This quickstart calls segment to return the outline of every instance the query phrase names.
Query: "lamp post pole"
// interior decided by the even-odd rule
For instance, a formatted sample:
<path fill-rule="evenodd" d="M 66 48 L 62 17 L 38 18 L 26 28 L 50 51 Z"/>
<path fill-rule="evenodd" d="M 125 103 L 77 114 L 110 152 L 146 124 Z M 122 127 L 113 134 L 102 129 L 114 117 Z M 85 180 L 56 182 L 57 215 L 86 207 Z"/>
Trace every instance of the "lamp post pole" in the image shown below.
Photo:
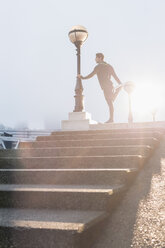
<path fill-rule="evenodd" d="M 70 41 L 76 46 L 77 56 L 77 74 L 81 74 L 81 47 L 83 43 L 87 39 L 88 35 L 88 33 L 85 27 L 79 25 L 72 27 L 72 28 L 68 35 L 69 35 Z M 82 95 L 83 89 L 81 78 L 79 78 L 77 77 L 75 89 L 75 107 L 73 112 L 82 112 L 84 109 L 84 96 Z"/>
<path fill-rule="evenodd" d="M 152 111 L 152 117 L 154 123 L 156 120 L 156 115 L 157 109 L 155 107 Z"/>
<path fill-rule="evenodd" d="M 74 112 L 82 112 L 84 109 L 84 96 L 82 95 L 83 89 L 81 78 L 78 78 L 77 76 L 75 91 L 75 105 Z M 79 42 L 77 45 L 76 43 L 77 59 L 77 74 L 81 74 L 81 45 Z"/>
<path fill-rule="evenodd" d="M 128 94 L 129 98 L 129 112 L 128 119 L 128 123 L 133 123 L 133 119 L 132 110 L 131 98 L 131 94 Z"/>
<path fill-rule="evenodd" d="M 126 84 L 125 82 L 124 89 L 128 94 L 129 107 L 128 122 L 128 123 L 132 124 L 130 123 L 133 123 L 133 119 L 132 108 L 131 99 L 131 95 L 135 87 L 134 83 L 130 82 L 127 82 Z"/>

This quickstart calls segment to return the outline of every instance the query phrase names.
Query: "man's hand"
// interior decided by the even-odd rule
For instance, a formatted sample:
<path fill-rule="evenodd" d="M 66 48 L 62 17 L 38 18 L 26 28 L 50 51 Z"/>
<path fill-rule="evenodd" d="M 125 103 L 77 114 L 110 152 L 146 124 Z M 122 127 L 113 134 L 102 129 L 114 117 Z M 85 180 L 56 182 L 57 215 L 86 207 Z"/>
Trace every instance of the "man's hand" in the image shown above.
<path fill-rule="evenodd" d="M 77 78 L 82 79 L 82 77 L 79 73 L 77 76 Z"/>

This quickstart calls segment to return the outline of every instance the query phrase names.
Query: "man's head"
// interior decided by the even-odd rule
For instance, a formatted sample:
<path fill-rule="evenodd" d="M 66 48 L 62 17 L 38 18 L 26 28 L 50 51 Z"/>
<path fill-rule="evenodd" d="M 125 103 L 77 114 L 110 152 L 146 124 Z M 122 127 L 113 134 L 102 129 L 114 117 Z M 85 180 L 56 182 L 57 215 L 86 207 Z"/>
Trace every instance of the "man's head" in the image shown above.
<path fill-rule="evenodd" d="M 95 59 L 96 63 L 99 63 L 103 61 L 104 59 L 104 55 L 101 53 L 96 53 L 96 58 Z"/>

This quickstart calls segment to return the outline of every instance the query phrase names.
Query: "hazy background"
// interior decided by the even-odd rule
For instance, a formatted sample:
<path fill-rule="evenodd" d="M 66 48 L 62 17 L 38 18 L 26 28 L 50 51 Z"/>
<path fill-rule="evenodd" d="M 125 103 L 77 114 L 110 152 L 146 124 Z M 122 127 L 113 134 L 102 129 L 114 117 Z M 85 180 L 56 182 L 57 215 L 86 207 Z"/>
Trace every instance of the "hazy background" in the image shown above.
<path fill-rule="evenodd" d="M 165 9 L 165 0 L 85 0 L 81 1 L 77 0 L 0 0 L 0 82 L 1 86 L 0 101 L 0 122 L 7 126 L 19 128 L 22 125 L 28 125 L 29 128 L 60 128 L 61 120 L 68 119 L 68 112 L 72 112 L 74 108 L 74 90 L 76 79 L 76 53 L 74 45 L 68 40 L 68 33 L 73 25 L 82 25 L 86 27 L 89 33 L 89 37 L 82 47 L 82 74 L 85 75 L 91 72 L 95 64 L 95 53 L 102 52 L 105 54 L 105 61 L 109 62 L 114 67 L 117 74 L 123 83 L 130 80 L 138 84 L 151 83 L 160 88 L 164 98 L 165 90 L 165 72 L 164 68 L 165 52 L 165 34 L 164 29 L 165 17 L 164 13 Z M 85 109 L 92 114 L 93 119 L 102 122 L 108 120 L 108 109 L 98 82 L 96 77 L 83 81 L 85 100 Z M 115 104 L 116 111 L 115 116 L 116 122 L 126 122 L 128 113 L 127 94 L 123 91 L 120 95 Z M 144 116 L 134 115 L 135 121 L 151 121 L 152 117 L 150 113 Z M 162 104 L 157 115 L 157 120 L 165 120 L 165 115 L 164 104 Z"/>

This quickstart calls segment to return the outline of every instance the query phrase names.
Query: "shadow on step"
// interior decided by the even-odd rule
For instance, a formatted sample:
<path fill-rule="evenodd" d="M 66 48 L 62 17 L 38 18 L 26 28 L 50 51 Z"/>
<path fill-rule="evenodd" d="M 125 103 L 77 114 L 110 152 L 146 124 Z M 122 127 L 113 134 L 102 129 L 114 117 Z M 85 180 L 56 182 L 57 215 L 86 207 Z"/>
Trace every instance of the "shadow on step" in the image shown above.
<path fill-rule="evenodd" d="M 163 211 L 165 211 L 165 206 L 163 202 L 165 199 L 163 191 L 165 186 L 165 139 L 161 142 L 160 146 L 154 154 L 139 173 L 135 181 L 131 187 L 126 193 L 123 199 L 113 213 L 107 222 L 107 223 L 102 232 L 101 237 L 96 235 L 95 240 L 95 244 L 89 248 L 105 248 L 109 247 L 114 248 L 127 248 L 131 247 L 135 248 L 144 247 L 165 247 L 165 242 L 163 230 L 164 223 L 163 222 L 164 220 Z"/>

